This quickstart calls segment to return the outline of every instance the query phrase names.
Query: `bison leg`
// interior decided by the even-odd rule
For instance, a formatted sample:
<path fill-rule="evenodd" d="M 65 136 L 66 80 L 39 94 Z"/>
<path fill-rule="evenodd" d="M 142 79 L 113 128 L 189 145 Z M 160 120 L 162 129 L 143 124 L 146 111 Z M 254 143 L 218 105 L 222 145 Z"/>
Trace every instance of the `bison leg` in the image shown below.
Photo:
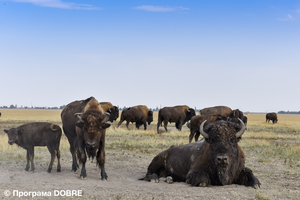
<path fill-rule="evenodd" d="M 165 120 L 164 123 L 164 127 L 166 132 L 168 132 L 167 127 L 168 121 Z"/>
<path fill-rule="evenodd" d="M 130 121 L 126 121 L 126 126 L 128 130 L 130 130 L 129 127 L 129 125 Z"/>
<path fill-rule="evenodd" d="M 52 169 L 53 164 L 55 157 L 55 153 L 56 155 L 55 151 L 56 152 L 52 147 L 48 146 L 47 147 L 51 155 L 51 158 L 49 166 L 47 172 L 50 173 Z"/>
<path fill-rule="evenodd" d="M 117 126 L 118 127 L 123 123 L 124 119 L 122 118 L 121 118 Z"/>
<path fill-rule="evenodd" d="M 186 177 L 186 183 L 190 184 L 194 186 L 206 187 L 210 185 L 211 185 L 211 181 L 209 176 L 208 173 L 207 173 L 203 171 L 200 171 L 196 172 L 189 172 Z"/>
<path fill-rule="evenodd" d="M 28 171 L 30 167 L 30 162 L 29 155 L 29 151 L 27 148 L 27 155 L 26 156 L 27 160 L 27 164 L 25 168 L 25 171 Z"/>
<path fill-rule="evenodd" d="M 57 166 L 57 172 L 61 172 L 60 158 L 60 150 L 57 150 L 56 153 L 58 163 Z"/>
<path fill-rule="evenodd" d="M 82 163 L 82 167 L 80 177 L 82 179 L 86 179 L 87 175 L 86 172 L 85 165 L 87 158 L 85 153 L 84 150 L 80 149 L 78 154 L 79 156 L 80 163 Z"/>
<path fill-rule="evenodd" d="M 34 170 L 35 169 L 33 159 L 34 161 L 34 147 L 32 147 L 28 149 L 29 153 L 29 159 L 31 163 L 31 167 L 30 171 L 33 172 Z"/>
<path fill-rule="evenodd" d="M 195 134 L 195 129 L 194 131 L 191 127 L 190 132 L 189 139 L 189 143 L 191 143 Z M 196 135 L 195 137 L 195 142 L 196 140 Z"/>
<path fill-rule="evenodd" d="M 251 186 L 256 189 L 259 187 L 260 187 L 261 183 L 259 181 L 254 175 L 252 171 L 248 168 L 244 168 L 241 172 L 237 180 L 236 179 L 236 184 L 244 185 L 247 186 Z"/>
<path fill-rule="evenodd" d="M 78 162 L 77 164 L 76 151 L 75 145 L 76 147 L 75 141 L 74 139 L 70 139 L 68 138 L 70 145 L 70 150 L 72 157 L 72 167 L 71 171 L 72 171 L 76 172 L 79 167 Z"/>
<path fill-rule="evenodd" d="M 196 131 L 195 140 L 196 143 L 198 140 L 200 135 L 200 131 Z"/>
<path fill-rule="evenodd" d="M 107 180 L 108 178 L 107 173 L 106 173 L 104 165 L 105 165 L 105 152 L 103 147 L 101 150 L 100 148 L 98 152 L 97 153 L 97 161 L 99 165 L 101 172 L 100 171 L 101 179 L 101 180 L 105 180 L 103 179 Z"/>
<path fill-rule="evenodd" d="M 149 181 L 155 180 L 153 181 L 158 182 L 158 178 L 162 176 L 162 173 L 163 172 L 165 172 L 164 163 L 164 158 L 160 154 L 156 156 L 155 156 L 152 161 L 148 167 L 148 168 L 145 178 L 144 176 L 144 180 Z M 167 173 L 163 173 L 165 176 L 166 174 Z"/>

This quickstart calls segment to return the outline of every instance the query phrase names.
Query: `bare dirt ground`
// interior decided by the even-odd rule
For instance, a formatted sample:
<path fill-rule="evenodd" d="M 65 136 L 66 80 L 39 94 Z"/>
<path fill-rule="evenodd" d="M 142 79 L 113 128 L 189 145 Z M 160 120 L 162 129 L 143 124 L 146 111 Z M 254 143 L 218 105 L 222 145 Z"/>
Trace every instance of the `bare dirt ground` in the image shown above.
<path fill-rule="evenodd" d="M 20 192 L 51 192 L 51 196 L 47 197 L 34 197 L 34 199 L 56 199 L 67 198 L 90 199 L 191 199 L 293 199 L 300 199 L 300 172 L 299 167 L 287 170 L 286 164 L 283 160 L 271 159 L 269 163 L 261 162 L 257 162 L 257 157 L 255 152 L 245 152 L 246 156 L 246 166 L 251 169 L 261 182 L 261 188 L 257 189 L 238 185 L 218 186 L 213 186 L 204 188 L 198 187 L 192 187 L 184 183 L 178 183 L 168 184 L 161 179 L 160 183 L 155 183 L 137 180 L 144 176 L 148 166 L 155 154 L 139 154 L 132 152 L 127 152 L 111 149 L 106 150 L 106 171 L 110 181 L 102 181 L 95 163 L 87 162 L 87 179 L 83 180 L 79 179 L 79 173 L 71 172 L 71 154 L 67 151 L 62 151 L 61 159 L 62 171 L 56 173 L 56 159 L 51 173 L 46 173 L 51 154 L 46 149 L 40 154 L 36 151 L 37 158 L 35 161 L 36 168 L 34 173 L 24 171 L 25 165 L 25 160 L 17 162 L 15 161 L 0 160 L 0 197 L 3 199 L 20 199 L 19 197 L 13 195 L 13 190 L 17 190 Z M 82 190 L 82 196 L 76 197 L 54 196 L 54 190 Z M 32 199 L 31 195 L 20 198 L 23 199 Z M 7 191 L 11 192 L 10 196 L 6 197 Z"/>

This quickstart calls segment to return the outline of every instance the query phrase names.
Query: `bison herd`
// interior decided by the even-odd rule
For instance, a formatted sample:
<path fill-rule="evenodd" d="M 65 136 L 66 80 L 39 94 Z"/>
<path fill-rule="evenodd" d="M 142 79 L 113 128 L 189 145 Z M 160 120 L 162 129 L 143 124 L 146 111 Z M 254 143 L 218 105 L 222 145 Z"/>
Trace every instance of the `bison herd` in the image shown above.
<path fill-rule="evenodd" d="M 164 107 L 158 111 L 157 133 L 159 133 L 159 127 L 163 126 L 166 132 L 168 123 L 175 123 L 175 127 L 180 131 L 185 123 L 190 130 L 189 143 L 185 145 L 177 146 L 173 146 L 155 156 L 149 166 L 146 175 L 141 180 L 158 182 L 160 177 L 167 177 L 170 183 L 173 181 L 185 182 L 194 186 L 199 186 L 239 184 L 256 188 L 260 186 L 260 183 L 249 168 L 245 167 L 245 156 L 241 148 L 238 143 L 246 129 L 247 119 L 239 109 L 232 110 L 231 108 L 224 106 L 219 106 L 201 109 L 198 116 L 195 110 L 185 105 L 171 107 Z M 84 100 L 75 101 L 68 104 L 61 112 L 62 127 L 70 145 L 70 150 L 72 157 L 72 171 L 76 172 L 81 164 L 80 178 L 85 179 L 87 174 L 85 165 L 88 157 L 95 160 L 100 171 L 101 179 L 107 180 L 108 176 L 105 170 L 105 139 L 106 129 L 110 127 L 108 121 L 113 122 L 119 117 L 119 111 L 118 107 L 114 106 L 109 102 L 98 102 L 93 96 Z M 50 164 L 47 171 L 51 172 L 53 163 L 56 155 L 58 162 L 56 171 L 61 172 L 60 161 L 60 152 L 59 148 L 62 131 L 58 125 L 52 123 L 42 122 L 26 123 L 18 127 L 3 131 L 8 134 L 8 142 L 10 145 L 15 144 L 27 150 L 27 164 L 25 170 L 34 171 L 34 146 L 47 146 L 51 156 Z M 143 124 L 145 131 L 153 120 L 153 112 L 144 105 L 139 105 L 127 108 L 122 111 L 118 127 L 125 121 L 127 129 L 130 122 L 135 124 L 138 129 Z M 278 121 L 276 113 L 268 113 L 266 116 L 266 122 L 272 121 L 274 124 Z M 200 135 L 204 137 L 198 141 Z M 196 142 L 191 143 L 194 137 Z"/>

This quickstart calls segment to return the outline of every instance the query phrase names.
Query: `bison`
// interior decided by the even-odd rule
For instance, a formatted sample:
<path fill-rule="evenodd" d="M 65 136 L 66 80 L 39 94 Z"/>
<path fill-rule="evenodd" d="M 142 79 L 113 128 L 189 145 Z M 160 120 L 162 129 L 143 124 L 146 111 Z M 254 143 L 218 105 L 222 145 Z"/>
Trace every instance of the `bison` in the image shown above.
<path fill-rule="evenodd" d="M 200 135 L 200 130 L 199 128 L 202 122 L 206 120 L 206 124 L 204 125 L 207 125 L 214 122 L 221 120 L 225 120 L 225 121 L 229 118 L 224 116 L 218 115 L 197 115 L 192 117 L 189 124 L 187 124 L 188 128 L 190 128 L 189 142 L 190 144 L 195 134 L 195 141 L 198 141 L 198 139 Z"/>
<path fill-rule="evenodd" d="M 47 146 L 48 149 L 51 155 L 51 160 L 47 172 L 51 172 L 55 156 L 57 156 L 58 163 L 57 166 L 57 172 L 61 172 L 60 157 L 60 152 L 59 148 L 62 132 L 61 128 L 57 125 L 52 123 L 44 122 L 35 122 L 31 123 L 24 124 L 16 128 L 12 128 L 8 130 L 3 130 L 8 136 L 8 143 L 11 145 L 16 144 L 21 147 L 27 150 L 27 164 L 25 168 L 26 171 L 30 170 L 32 173 L 35 169 L 33 160 L 34 158 L 34 146 Z M 31 168 L 29 167 L 31 162 Z"/>
<path fill-rule="evenodd" d="M 119 116 L 119 108 L 115 106 L 114 106 L 109 102 L 99 102 L 105 113 L 106 112 L 110 113 L 110 116 L 108 121 L 112 122 L 115 121 L 116 121 L 116 120 Z"/>
<path fill-rule="evenodd" d="M 226 106 L 214 106 L 216 107 L 211 107 L 205 108 L 201 110 L 200 109 L 200 114 L 203 115 L 216 115 L 218 114 L 224 116 L 228 116 L 232 113 L 232 109 Z"/>
<path fill-rule="evenodd" d="M 72 164 L 72 170 L 76 172 L 79 167 L 77 163 L 76 154 L 82 166 L 80 177 L 81 179 L 85 179 L 87 175 L 86 173 L 85 164 L 87 159 L 87 155 L 92 158 L 96 157 L 97 163 L 101 171 L 101 179 L 107 179 L 108 177 L 105 171 L 104 164 L 105 166 L 105 137 L 106 129 L 111 125 L 106 123 L 108 120 L 110 115 L 106 112 L 104 112 L 100 104 L 93 96 L 89 98 L 84 100 L 71 102 L 62 110 L 61 116 L 63 127 L 64 132 L 70 144 L 70 149 L 72 156 L 73 161 Z"/>
<path fill-rule="evenodd" d="M 153 120 L 153 112 L 151 111 L 149 111 L 148 107 L 144 105 L 137 105 L 139 106 L 135 106 L 124 109 L 121 114 L 121 118 L 117 126 L 118 127 L 123 123 L 121 122 L 126 121 L 126 126 L 129 130 L 129 127 L 128 126 L 130 122 L 136 122 L 136 127 L 138 130 L 140 126 L 143 125 L 144 125 L 144 130 L 148 129 L 147 128 L 147 123 L 146 125 L 147 121 L 149 126 Z"/>
<path fill-rule="evenodd" d="M 277 113 L 273 112 L 271 113 L 267 113 L 266 116 L 266 122 L 268 122 L 269 124 L 270 119 L 273 123 L 273 124 L 278 122 Z"/>
<path fill-rule="evenodd" d="M 179 146 L 173 146 L 154 157 L 148 168 L 146 175 L 143 179 L 149 181 L 154 179 L 157 183 L 160 177 L 164 177 L 171 176 L 174 181 L 185 182 L 194 186 L 198 186 L 205 187 L 211 185 L 223 185 L 236 184 L 255 187 L 254 188 L 260 187 L 260 183 L 249 168 L 245 167 L 245 156 L 241 148 L 238 143 L 245 130 L 246 129 L 242 121 L 241 125 L 227 121 L 217 121 L 206 126 L 204 130 L 203 129 L 204 121 L 200 126 L 200 134 L 205 138 L 200 141 Z"/>
<path fill-rule="evenodd" d="M 195 116 L 195 110 L 185 105 L 180 105 L 182 106 L 166 107 L 165 107 L 159 110 L 158 117 L 157 129 L 157 133 L 159 133 L 159 126 L 161 126 L 163 121 L 165 130 L 167 131 L 167 125 L 169 121 L 171 123 L 174 122 L 176 123 L 176 128 L 179 130 L 181 130 L 183 125 L 188 121 L 194 116 Z"/>

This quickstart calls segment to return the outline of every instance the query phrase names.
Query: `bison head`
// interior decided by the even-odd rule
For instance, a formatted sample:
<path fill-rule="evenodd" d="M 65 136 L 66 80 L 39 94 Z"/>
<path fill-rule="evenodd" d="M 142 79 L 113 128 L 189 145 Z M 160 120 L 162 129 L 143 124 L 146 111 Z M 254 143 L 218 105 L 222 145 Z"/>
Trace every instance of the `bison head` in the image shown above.
<path fill-rule="evenodd" d="M 110 126 L 110 124 L 105 123 L 108 121 L 109 117 L 109 113 L 104 113 L 94 110 L 88 110 L 82 114 L 80 113 L 75 114 L 75 115 L 79 120 L 79 122 L 75 124 L 78 127 L 77 130 L 79 129 L 79 133 L 84 140 L 86 148 L 88 149 L 88 152 L 92 152 L 97 150 L 99 147 L 100 140 L 102 136 L 105 132 L 102 131 Z"/>
<path fill-rule="evenodd" d="M 108 121 L 112 122 L 118 118 L 119 116 L 119 108 L 115 106 L 112 107 L 114 108 L 109 108 L 108 112 L 110 115 L 109 120 Z"/>
<path fill-rule="evenodd" d="M 148 112 L 147 120 L 146 120 L 148 123 L 149 126 L 153 120 L 153 112 L 151 111 Z"/>
<path fill-rule="evenodd" d="M 216 177 L 221 185 L 225 185 L 232 184 L 233 178 L 233 173 L 236 173 L 238 167 L 240 163 L 239 160 L 240 153 L 238 143 L 241 137 L 245 130 L 245 126 L 243 122 L 239 119 L 241 125 L 227 121 L 220 121 L 207 125 L 203 131 L 203 128 L 205 121 L 200 125 L 200 133 L 210 145 L 209 150 L 210 163 L 212 172 Z"/>
<path fill-rule="evenodd" d="M 8 142 L 11 146 L 12 145 L 18 140 L 18 133 L 21 133 L 19 132 L 21 131 L 16 128 L 12 128 L 8 130 L 4 130 L 5 134 L 6 132 L 8 136 Z"/>
<path fill-rule="evenodd" d="M 186 121 L 189 121 L 192 117 L 196 115 L 196 113 L 194 109 L 190 108 L 189 107 L 186 111 Z"/>

